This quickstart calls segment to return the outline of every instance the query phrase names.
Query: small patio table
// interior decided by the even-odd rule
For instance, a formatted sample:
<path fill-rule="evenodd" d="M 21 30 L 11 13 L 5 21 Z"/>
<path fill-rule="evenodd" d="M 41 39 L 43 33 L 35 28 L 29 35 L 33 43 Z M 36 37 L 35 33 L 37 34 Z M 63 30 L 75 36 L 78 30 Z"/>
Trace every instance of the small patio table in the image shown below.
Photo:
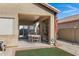
<path fill-rule="evenodd" d="M 31 40 L 31 42 L 38 41 L 36 42 L 41 42 L 41 35 L 28 35 L 29 40 Z"/>

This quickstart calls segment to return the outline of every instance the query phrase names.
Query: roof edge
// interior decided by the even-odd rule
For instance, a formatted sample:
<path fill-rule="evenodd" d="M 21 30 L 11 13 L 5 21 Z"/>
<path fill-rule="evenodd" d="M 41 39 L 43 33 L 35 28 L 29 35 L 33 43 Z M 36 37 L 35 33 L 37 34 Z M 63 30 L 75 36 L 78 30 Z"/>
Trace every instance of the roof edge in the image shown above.
<path fill-rule="evenodd" d="M 75 21 L 79 21 L 79 14 L 74 15 L 70 16 L 69 16 L 59 20 L 58 23 L 66 23 Z"/>
<path fill-rule="evenodd" d="M 61 11 L 56 8 L 52 6 L 47 3 L 39 3 L 41 4 L 53 11 L 56 11 L 54 12 L 58 13 L 60 12 Z"/>

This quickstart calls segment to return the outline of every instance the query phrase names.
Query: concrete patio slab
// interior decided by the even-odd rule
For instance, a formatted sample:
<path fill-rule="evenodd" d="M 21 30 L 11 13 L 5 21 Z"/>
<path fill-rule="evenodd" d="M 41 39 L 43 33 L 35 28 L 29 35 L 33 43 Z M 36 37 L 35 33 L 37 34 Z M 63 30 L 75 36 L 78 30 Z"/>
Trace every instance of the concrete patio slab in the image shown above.
<path fill-rule="evenodd" d="M 74 55 L 79 56 L 79 44 L 69 42 L 58 40 L 57 41 L 57 47 L 66 51 Z"/>

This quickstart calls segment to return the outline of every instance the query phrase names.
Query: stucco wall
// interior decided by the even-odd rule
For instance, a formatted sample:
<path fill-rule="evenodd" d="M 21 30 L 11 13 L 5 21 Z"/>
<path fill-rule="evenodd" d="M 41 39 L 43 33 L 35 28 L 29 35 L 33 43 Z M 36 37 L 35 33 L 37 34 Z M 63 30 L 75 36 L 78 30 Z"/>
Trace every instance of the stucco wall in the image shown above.
<path fill-rule="evenodd" d="M 12 18 L 10 17 L 15 18 L 14 21 L 14 26 L 13 24 L 14 29 L 13 27 L 14 31 L 13 35 L 4 35 L 6 36 L 2 35 L 4 36 L 0 35 L 0 40 L 3 40 L 6 44 L 7 45 L 9 46 L 14 45 L 16 46 L 18 35 L 18 25 L 17 27 L 18 23 L 18 17 L 17 12 L 16 3 L 15 5 L 13 4 L 0 4 L 0 17 L 8 17 Z M 5 30 L 6 30 L 6 29 L 5 28 Z"/>
<path fill-rule="evenodd" d="M 24 4 L 19 4 L 19 8 L 18 6 L 19 10 L 19 13 L 29 14 L 38 15 L 50 15 L 52 14 L 48 12 L 48 10 L 47 12 L 45 8 L 35 5 L 37 4 L 32 4 L 26 3 L 28 4 L 24 3 L 26 4 L 22 3 Z M 45 9 L 45 10 L 44 11 L 44 9 Z"/>

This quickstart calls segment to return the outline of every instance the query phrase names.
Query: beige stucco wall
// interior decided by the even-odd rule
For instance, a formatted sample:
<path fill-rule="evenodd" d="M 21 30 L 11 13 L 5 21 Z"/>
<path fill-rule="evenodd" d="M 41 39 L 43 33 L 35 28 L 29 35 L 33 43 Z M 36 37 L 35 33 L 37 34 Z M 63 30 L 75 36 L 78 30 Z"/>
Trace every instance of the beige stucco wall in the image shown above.
<path fill-rule="evenodd" d="M 62 23 L 64 24 L 61 23 L 57 26 L 59 26 L 59 38 L 63 39 L 64 40 L 70 41 L 77 42 L 79 43 L 79 21 L 74 21 L 75 22 Z"/>
<path fill-rule="evenodd" d="M 18 18 L 16 5 L 12 4 L 0 4 L 0 17 L 10 17 L 15 18 L 14 21 L 14 27 L 13 25 L 14 29 L 13 27 L 14 31 L 13 35 L 6 35 L 4 36 L 0 35 L 0 40 L 3 40 L 6 44 L 6 45 L 10 46 L 11 45 L 16 45 L 18 36 L 18 25 L 17 27 L 18 23 Z M 5 28 L 5 30 L 6 30 L 6 29 Z"/>
<path fill-rule="evenodd" d="M 48 11 L 44 10 L 45 8 L 42 7 L 42 8 L 39 6 L 39 7 L 36 5 L 35 4 L 30 4 L 28 3 L 27 4 L 25 3 L 25 4 L 19 4 L 19 7 L 18 8 L 19 8 L 19 13 L 24 13 L 24 14 L 33 14 L 33 15 L 52 15 Z M 43 9 L 42 9 L 43 8 Z"/>
<path fill-rule="evenodd" d="M 14 27 L 13 25 L 14 29 L 14 34 L 13 35 L 9 35 L 1 36 L 0 34 L 0 40 L 4 40 L 6 43 L 6 45 L 11 46 L 17 46 L 18 38 L 18 32 L 19 34 L 18 27 L 18 19 L 19 21 L 18 17 L 18 13 L 30 14 L 34 15 L 32 14 L 37 15 L 45 15 L 52 16 L 50 19 L 50 26 L 51 24 L 50 28 L 51 30 L 50 31 L 51 37 L 50 35 L 51 39 L 54 39 L 54 20 L 53 16 L 54 18 L 53 14 L 52 14 L 48 12 L 43 9 L 42 9 L 34 4 L 0 4 L 0 17 L 10 17 L 15 18 L 14 21 Z"/>

